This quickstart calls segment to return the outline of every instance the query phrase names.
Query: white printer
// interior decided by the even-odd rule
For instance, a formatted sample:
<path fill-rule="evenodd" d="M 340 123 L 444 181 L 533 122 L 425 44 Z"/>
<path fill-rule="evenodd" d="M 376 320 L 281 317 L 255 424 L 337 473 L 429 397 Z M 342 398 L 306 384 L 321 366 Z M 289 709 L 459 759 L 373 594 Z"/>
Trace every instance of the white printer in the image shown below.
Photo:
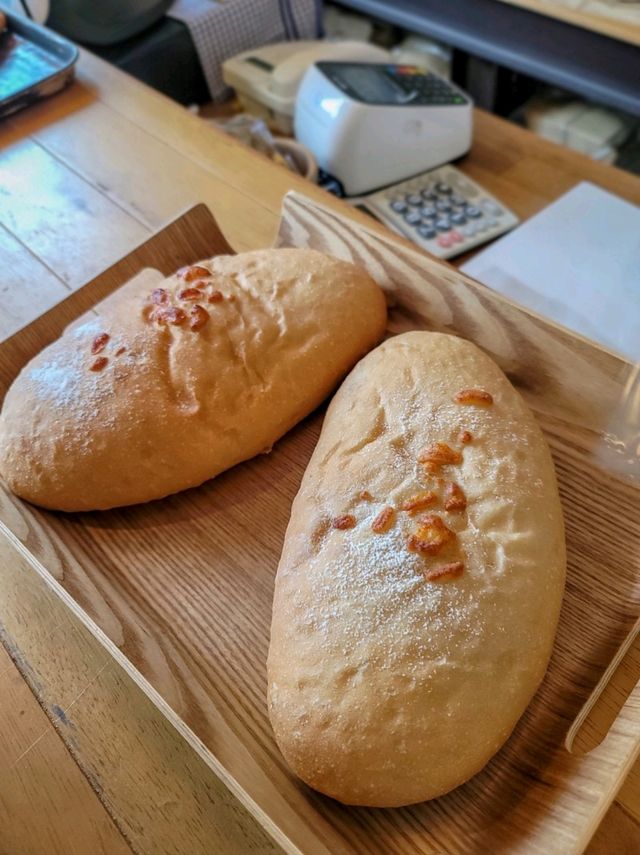
<path fill-rule="evenodd" d="M 418 66 L 346 61 L 319 61 L 309 68 L 298 91 L 294 123 L 296 138 L 313 152 L 321 169 L 341 182 L 347 196 L 367 193 L 451 161 L 467 152 L 472 141 L 472 101 L 466 94 L 452 83 Z"/>

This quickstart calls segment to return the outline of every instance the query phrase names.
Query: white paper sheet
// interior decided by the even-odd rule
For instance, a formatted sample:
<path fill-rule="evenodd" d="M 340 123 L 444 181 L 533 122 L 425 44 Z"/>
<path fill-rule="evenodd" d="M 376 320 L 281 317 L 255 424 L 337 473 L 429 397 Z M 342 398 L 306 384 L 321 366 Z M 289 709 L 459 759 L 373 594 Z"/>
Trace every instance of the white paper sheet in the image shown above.
<path fill-rule="evenodd" d="M 590 183 L 583 182 L 509 234 L 499 239 L 463 266 L 464 272 L 515 301 L 635 361 L 640 361 L 640 209 Z"/>

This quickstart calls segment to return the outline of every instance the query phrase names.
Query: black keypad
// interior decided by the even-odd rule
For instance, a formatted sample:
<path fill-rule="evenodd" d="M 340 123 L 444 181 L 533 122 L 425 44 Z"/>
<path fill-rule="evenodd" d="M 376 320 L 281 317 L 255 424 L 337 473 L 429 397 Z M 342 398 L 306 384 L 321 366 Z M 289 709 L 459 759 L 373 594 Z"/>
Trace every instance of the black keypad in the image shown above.
<path fill-rule="evenodd" d="M 466 103 L 466 99 L 462 96 L 444 80 L 430 73 L 424 74 L 405 74 L 397 72 L 391 72 L 395 83 L 411 98 L 410 103 L 414 104 L 459 105 Z"/>

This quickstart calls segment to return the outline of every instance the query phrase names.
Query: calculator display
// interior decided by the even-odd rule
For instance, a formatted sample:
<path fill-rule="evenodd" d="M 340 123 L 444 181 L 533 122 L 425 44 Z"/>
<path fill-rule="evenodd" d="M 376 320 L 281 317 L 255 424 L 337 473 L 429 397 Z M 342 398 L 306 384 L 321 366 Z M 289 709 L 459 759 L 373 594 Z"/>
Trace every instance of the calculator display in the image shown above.
<path fill-rule="evenodd" d="M 468 99 L 445 80 L 418 66 L 404 65 L 335 62 L 317 62 L 317 68 L 344 93 L 353 99 L 366 104 L 392 106 L 460 105 L 468 103 Z"/>

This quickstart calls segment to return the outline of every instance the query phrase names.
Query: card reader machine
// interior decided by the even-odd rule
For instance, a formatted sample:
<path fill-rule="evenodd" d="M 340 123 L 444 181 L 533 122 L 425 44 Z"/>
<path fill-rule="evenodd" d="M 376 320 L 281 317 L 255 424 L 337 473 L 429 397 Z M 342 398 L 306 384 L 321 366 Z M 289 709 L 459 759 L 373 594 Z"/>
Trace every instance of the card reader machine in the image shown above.
<path fill-rule="evenodd" d="M 470 148 L 472 135 L 472 103 L 469 97 L 453 84 L 418 66 L 345 62 L 319 62 L 309 68 L 298 92 L 294 120 L 296 137 L 313 152 L 321 168 L 341 182 L 347 195 L 362 194 L 402 180 L 461 156 Z"/>

